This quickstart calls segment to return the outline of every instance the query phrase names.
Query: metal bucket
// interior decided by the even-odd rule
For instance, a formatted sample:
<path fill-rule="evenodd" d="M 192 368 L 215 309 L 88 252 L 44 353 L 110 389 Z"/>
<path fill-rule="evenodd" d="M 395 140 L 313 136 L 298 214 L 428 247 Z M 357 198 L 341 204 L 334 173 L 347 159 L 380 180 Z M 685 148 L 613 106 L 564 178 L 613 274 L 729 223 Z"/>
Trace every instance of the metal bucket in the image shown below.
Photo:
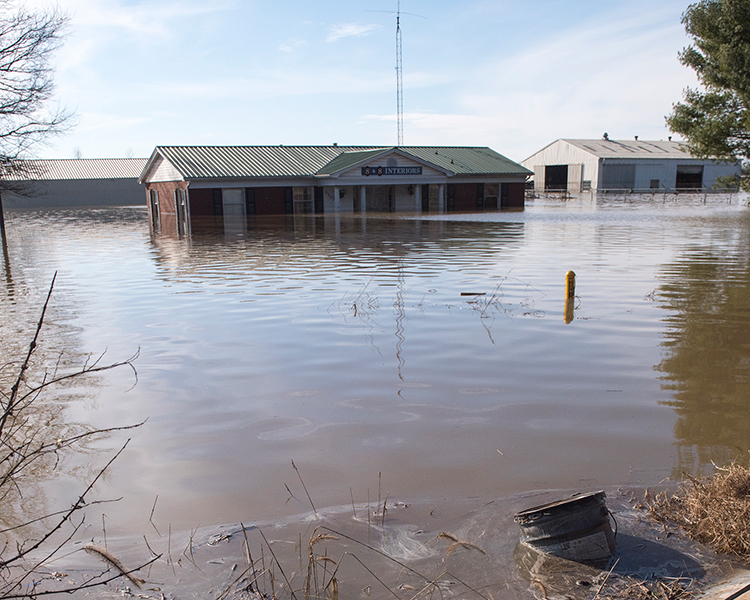
<path fill-rule="evenodd" d="M 521 541 L 539 551 L 570 560 L 581 562 L 595 562 L 608 560 L 616 548 L 615 538 L 610 525 L 610 515 L 605 503 L 606 494 L 602 491 L 585 494 L 535 507 L 517 513 L 514 518 L 521 528 Z"/>

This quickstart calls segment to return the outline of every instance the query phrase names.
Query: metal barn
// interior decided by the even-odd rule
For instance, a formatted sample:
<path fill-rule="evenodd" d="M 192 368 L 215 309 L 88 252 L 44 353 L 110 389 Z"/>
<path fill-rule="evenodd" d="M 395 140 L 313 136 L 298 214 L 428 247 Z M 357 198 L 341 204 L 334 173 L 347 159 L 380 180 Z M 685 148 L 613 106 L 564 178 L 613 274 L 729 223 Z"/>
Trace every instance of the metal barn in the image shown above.
<path fill-rule="evenodd" d="M 143 187 L 138 181 L 138 177 L 146 163 L 146 158 L 121 158 L 117 159 L 56 159 L 19 161 L 12 170 L 6 170 L 2 175 L 2 200 L 5 208 L 43 208 L 86 206 L 128 206 L 145 204 Z"/>
<path fill-rule="evenodd" d="M 590 190 L 599 191 L 623 191 L 636 192 L 704 190 L 713 188 L 718 177 L 740 174 L 740 164 L 691 157 L 684 144 L 674 141 L 619 141 L 605 138 L 596 140 L 576 139 L 559 139 L 520 163 L 534 172 L 534 188 L 536 192 L 555 191 L 566 191 L 572 194 Z"/>

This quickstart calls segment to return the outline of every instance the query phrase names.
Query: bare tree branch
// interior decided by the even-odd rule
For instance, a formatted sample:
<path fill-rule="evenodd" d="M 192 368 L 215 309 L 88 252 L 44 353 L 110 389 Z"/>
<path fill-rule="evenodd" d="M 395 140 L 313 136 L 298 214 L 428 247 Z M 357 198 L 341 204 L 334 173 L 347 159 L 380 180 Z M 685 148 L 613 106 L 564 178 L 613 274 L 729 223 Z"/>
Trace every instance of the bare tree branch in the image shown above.
<path fill-rule="evenodd" d="M 42 141 L 47 137 L 64 131 L 71 120 L 71 115 L 64 110 L 47 108 L 48 103 L 55 93 L 51 58 L 60 45 L 67 26 L 67 17 L 56 8 L 38 11 L 30 10 L 13 0 L 0 0 L 0 161 L 7 164 L 13 162 L 34 145 Z"/>
<path fill-rule="evenodd" d="M 4 366 L 16 365 L 17 373 L 10 380 L 10 391 L 0 391 L 0 502 L 7 503 L 24 498 L 24 488 L 37 477 L 40 469 L 56 468 L 62 455 L 96 437 L 141 426 L 146 421 L 133 425 L 96 429 L 80 424 L 58 423 L 54 405 L 42 402 L 41 393 L 58 384 L 128 365 L 138 382 L 137 372 L 133 363 L 140 352 L 123 361 L 103 364 L 104 352 L 71 373 L 60 373 L 60 356 L 56 361 L 51 375 L 45 371 L 36 377 L 33 370 L 33 358 L 39 346 L 41 334 L 56 279 L 56 273 L 46 295 L 39 320 L 22 361 L 10 362 Z M 103 501 L 88 501 L 89 495 L 108 469 L 129 444 L 129 438 L 101 469 L 88 479 L 85 489 L 66 509 L 24 519 L 18 524 L 10 523 L 0 533 L 5 534 L 33 524 L 40 529 L 30 538 L 21 536 L 14 542 L 8 537 L 0 551 L 0 598 L 31 598 L 54 593 L 68 593 L 101 585 L 123 576 L 131 582 L 139 581 L 132 573 L 151 564 L 157 557 L 131 571 L 117 566 L 118 574 L 108 578 L 105 571 L 71 587 L 46 589 L 53 578 L 40 572 L 49 561 L 60 556 L 84 523 L 81 511 L 86 507 Z M 2 77 L 2 62 L 0 58 L 0 77 Z M 112 564 L 120 565 L 116 558 Z"/>

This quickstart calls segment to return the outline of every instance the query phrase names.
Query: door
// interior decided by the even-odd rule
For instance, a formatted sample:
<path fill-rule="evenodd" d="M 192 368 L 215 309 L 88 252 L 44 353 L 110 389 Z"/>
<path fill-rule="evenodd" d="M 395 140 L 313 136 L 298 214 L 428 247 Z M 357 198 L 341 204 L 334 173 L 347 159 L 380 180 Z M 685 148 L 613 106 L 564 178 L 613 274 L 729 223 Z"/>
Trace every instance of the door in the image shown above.
<path fill-rule="evenodd" d="M 149 203 L 151 219 L 151 224 L 154 231 L 158 231 L 160 228 L 160 220 L 159 205 L 158 190 L 149 190 Z"/>
<path fill-rule="evenodd" d="M 225 233 L 234 233 L 246 231 L 246 215 L 245 192 L 244 188 L 225 188 L 221 190 L 222 194 L 222 204 Z"/>

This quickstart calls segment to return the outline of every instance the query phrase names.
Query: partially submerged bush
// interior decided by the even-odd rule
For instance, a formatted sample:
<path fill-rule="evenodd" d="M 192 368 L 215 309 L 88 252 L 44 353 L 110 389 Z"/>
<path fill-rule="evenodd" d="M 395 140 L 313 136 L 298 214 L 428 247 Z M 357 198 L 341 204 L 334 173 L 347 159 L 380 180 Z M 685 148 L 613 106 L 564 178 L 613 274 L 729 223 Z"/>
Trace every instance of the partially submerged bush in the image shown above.
<path fill-rule="evenodd" d="M 741 465 L 735 462 L 726 467 L 719 467 L 713 475 L 699 479 L 691 477 L 681 484 L 677 492 L 672 494 L 663 492 L 647 502 L 647 509 L 655 520 L 663 522 L 675 522 L 693 538 L 709 546 L 717 552 L 734 554 L 750 561 L 750 467 Z"/>

